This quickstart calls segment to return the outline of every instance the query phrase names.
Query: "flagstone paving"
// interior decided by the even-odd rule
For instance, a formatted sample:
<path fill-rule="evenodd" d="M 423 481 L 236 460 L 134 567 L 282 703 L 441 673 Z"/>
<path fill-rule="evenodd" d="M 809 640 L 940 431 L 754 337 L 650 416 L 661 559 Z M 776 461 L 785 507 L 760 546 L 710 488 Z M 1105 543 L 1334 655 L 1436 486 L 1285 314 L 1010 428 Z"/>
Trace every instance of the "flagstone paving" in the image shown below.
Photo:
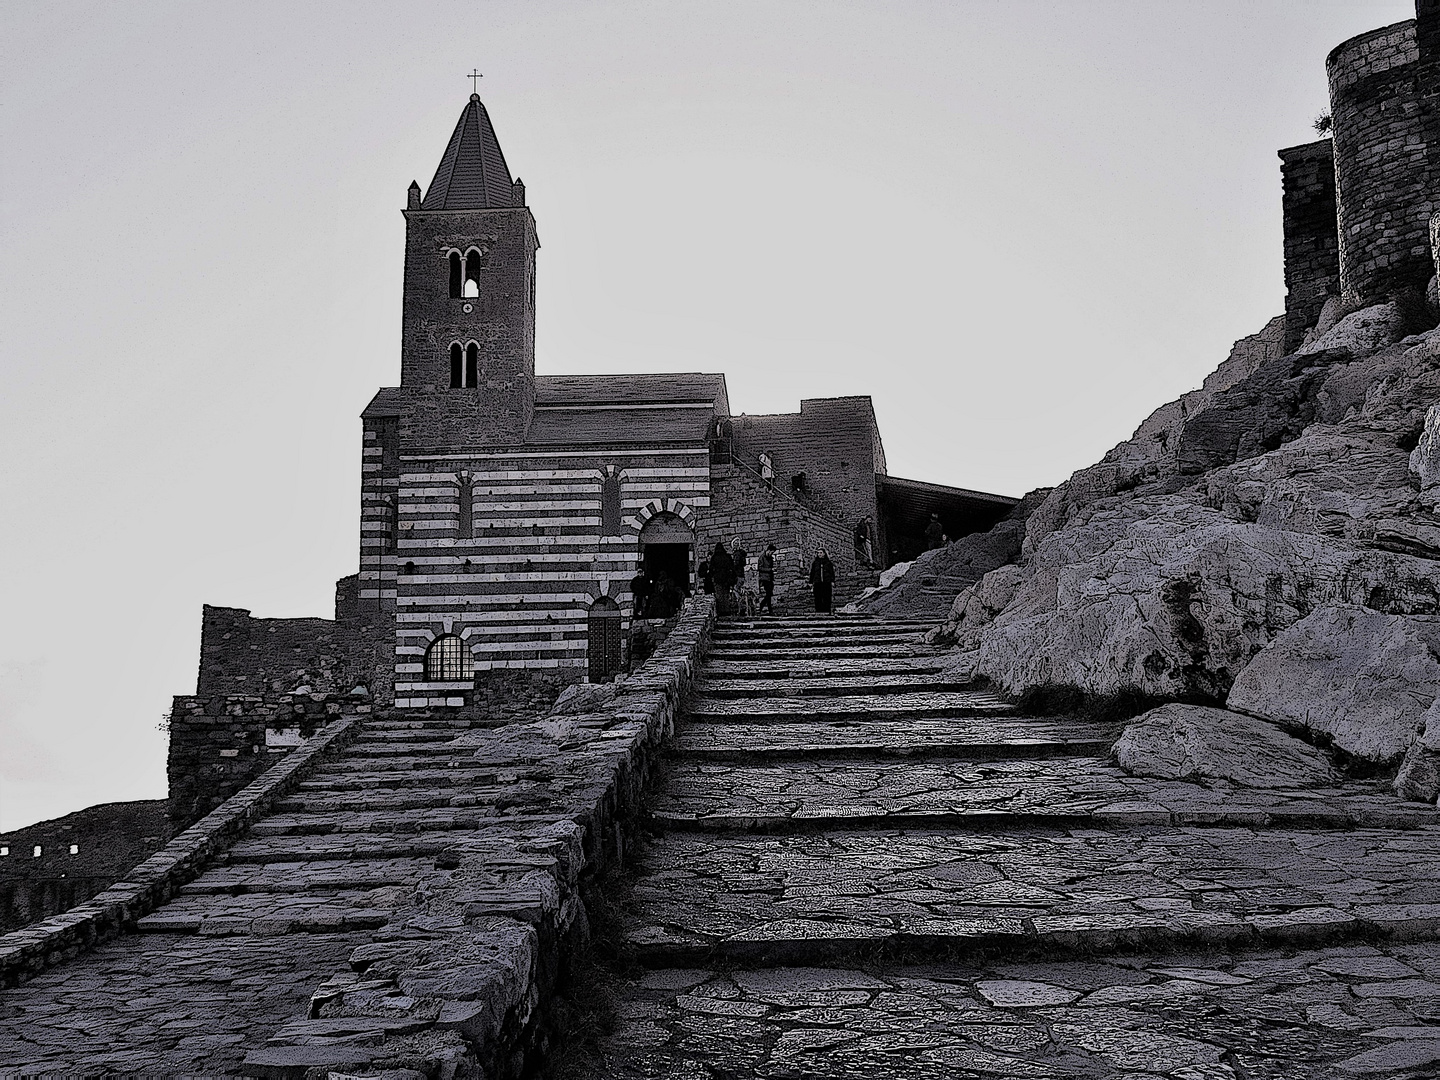
<path fill-rule="evenodd" d="M 844 618 L 721 623 L 649 809 L 652 835 L 638 854 L 619 920 L 623 965 L 588 990 L 614 1007 L 614 1030 L 591 1049 L 589 1076 L 626 1078 L 903 1078 L 1060 1077 L 1190 1080 L 1440 1076 L 1440 819 L 1433 808 L 1398 802 L 1379 781 L 1346 781 L 1324 790 L 1245 790 L 1224 782 L 1167 782 L 1130 777 L 1107 760 L 1114 728 L 1020 716 L 993 695 L 941 682 L 944 659 L 920 645 L 913 626 Z"/>

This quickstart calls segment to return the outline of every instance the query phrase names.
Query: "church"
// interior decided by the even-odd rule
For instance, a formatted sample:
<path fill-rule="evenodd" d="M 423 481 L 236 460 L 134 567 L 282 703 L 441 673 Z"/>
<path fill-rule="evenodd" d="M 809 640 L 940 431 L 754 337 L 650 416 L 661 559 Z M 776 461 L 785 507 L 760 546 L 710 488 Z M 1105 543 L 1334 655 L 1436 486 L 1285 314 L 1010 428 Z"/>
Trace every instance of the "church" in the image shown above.
<path fill-rule="evenodd" d="M 465 705 L 480 673 L 509 669 L 569 669 L 602 680 L 624 667 L 636 607 L 630 584 L 639 575 L 674 598 L 700 588 L 698 568 L 716 543 L 738 539 L 753 558 L 775 544 L 777 610 L 803 610 L 811 559 L 823 548 L 835 563 L 837 603 L 876 583 L 883 568 L 923 551 L 926 529 L 935 515 L 951 538 L 991 527 L 1016 504 L 1011 498 L 888 476 L 880 432 L 869 396 L 803 400 L 795 414 L 733 415 L 723 373 L 539 375 L 535 371 L 538 229 L 521 180 L 513 177 L 485 106 L 474 93 L 463 108 L 427 190 L 412 182 L 407 197 L 400 385 L 380 389 L 363 412 L 359 575 L 337 584 L 337 621 L 327 642 L 333 665 L 402 709 Z M 206 608 L 200 692 L 288 692 L 287 681 L 326 682 L 305 659 L 309 632 L 259 624 L 318 624 L 321 620 L 254 620 L 242 609 Z M 255 638 L 287 647 L 255 650 Z"/>

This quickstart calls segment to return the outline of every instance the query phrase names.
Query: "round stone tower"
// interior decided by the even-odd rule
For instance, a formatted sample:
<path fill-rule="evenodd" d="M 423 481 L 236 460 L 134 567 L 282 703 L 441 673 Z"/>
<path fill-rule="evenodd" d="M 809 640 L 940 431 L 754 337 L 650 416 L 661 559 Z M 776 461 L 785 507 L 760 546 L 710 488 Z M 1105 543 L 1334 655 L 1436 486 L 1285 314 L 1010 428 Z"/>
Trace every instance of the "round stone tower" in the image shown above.
<path fill-rule="evenodd" d="M 1337 46 L 1327 59 L 1333 126 L 1339 244 L 1340 286 L 1343 298 L 1351 302 L 1370 302 L 1402 289 L 1423 288 L 1433 271 L 1429 247 L 1429 218 L 1440 205 L 1434 156 L 1436 113 L 1432 22 L 1437 21 L 1431 3 L 1417 4 L 1418 18 L 1364 33 Z"/>

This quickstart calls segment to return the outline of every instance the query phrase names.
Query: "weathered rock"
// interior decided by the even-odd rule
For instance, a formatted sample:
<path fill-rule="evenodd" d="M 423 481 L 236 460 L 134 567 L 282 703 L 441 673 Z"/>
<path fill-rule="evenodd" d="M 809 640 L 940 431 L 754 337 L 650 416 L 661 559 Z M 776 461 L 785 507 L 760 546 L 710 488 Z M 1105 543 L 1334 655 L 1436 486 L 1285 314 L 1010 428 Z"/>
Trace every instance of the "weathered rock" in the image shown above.
<path fill-rule="evenodd" d="M 1296 353 L 1301 356 L 1328 351 L 1343 352 L 1356 359 L 1366 357 L 1399 340 L 1404 334 L 1404 319 L 1395 304 L 1387 303 L 1361 309 L 1343 317 L 1334 326 L 1310 344 L 1302 346 Z"/>
<path fill-rule="evenodd" d="M 1440 485 L 1440 405 L 1433 405 L 1426 411 L 1423 429 L 1418 442 L 1408 461 L 1408 469 L 1420 483 L 1420 499 L 1429 509 L 1434 510 L 1440 493 L 1437 489 Z"/>
<path fill-rule="evenodd" d="M 1154 498 L 1091 514 L 1088 521 L 1051 535 L 1031 559 L 1009 604 L 987 625 L 955 621 L 956 641 L 961 649 L 980 649 L 978 672 L 1012 692 L 1052 683 L 1072 684 L 1100 694 L 1135 688 L 1164 698 L 1200 693 L 1220 700 L 1252 656 L 1278 633 L 1322 604 L 1363 605 L 1400 614 L 1427 614 L 1440 609 L 1440 564 L 1394 553 L 1344 545 L 1316 536 L 1236 522 L 1211 509 L 1172 498 Z"/>
<path fill-rule="evenodd" d="M 586 714 L 602 708 L 614 699 L 621 689 L 622 681 L 607 683 L 579 683 L 573 684 L 562 691 L 548 713 L 553 716 L 565 716 Z"/>
<path fill-rule="evenodd" d="M 1326 754 L 1266 722 L 1226 710 L 1181 704 L 1169 704 L 1147 712 L 1129 725 L 1115 745 L 1114 754 L 1119 765 L 1132 775 L 1171 779 L 1220 778 L 1251 788 L 1301 788 L 1331 784 L 1337 779 Z"/>
<path fill-rule="evenodd" d="M 1420 717 L 1425 729 L 1407 751 L 1394 782 L 1395 793 L 1402 798 L 1423 802 L 1436 802 L 1440 795 L 1440 701 L 1436 702 Z"/>
<path fill-rule="evenodd" d="M 1405 753 L 1423 727 L 1422 718 L 1440 693 L 1440 617 L 1387 614 L 1350 605 L 1319 608 L 1283 632 L 1240 673 L 1229 694 L 1228 707 L 1289 726 L 1300 727 L 1332 738 L 1336 746 L 1347 753 L 1377 763 L 1396 761 Z"/>

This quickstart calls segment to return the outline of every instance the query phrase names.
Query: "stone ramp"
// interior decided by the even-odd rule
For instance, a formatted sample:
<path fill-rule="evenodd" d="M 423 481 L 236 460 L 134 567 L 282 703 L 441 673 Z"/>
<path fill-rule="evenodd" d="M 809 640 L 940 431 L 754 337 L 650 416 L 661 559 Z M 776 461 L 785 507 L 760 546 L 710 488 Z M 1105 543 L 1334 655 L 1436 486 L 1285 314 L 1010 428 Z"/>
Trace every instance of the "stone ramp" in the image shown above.
<path fill-rule="evenodd" d="M 612 975 L 591 990 L 614 1001 L 617 1029 L 595 1049 L 590 1077 L 1094 1077 L 1109 1080 L 1424 1075 L 1440 1049 L 1440 887 L 1428 869 L 1440 855 L 1440 822 L 1434 809 L 1398 802 L 1377 783 L 1348 782 L 1323 791 L 1258 790 L 1130 778 L 1107 760 L 1115 731 L 1056 718 L 1020 717 L 1001 700 L 942 682 L 945 658 L 919 644 L 912 627 L 850 618 L 829 634 L 814 621 L 721 623 L 650 808 L 651 837 L 637 856 L 637 873 L 619 922 L 628 961 L 649 971 Z"/>

